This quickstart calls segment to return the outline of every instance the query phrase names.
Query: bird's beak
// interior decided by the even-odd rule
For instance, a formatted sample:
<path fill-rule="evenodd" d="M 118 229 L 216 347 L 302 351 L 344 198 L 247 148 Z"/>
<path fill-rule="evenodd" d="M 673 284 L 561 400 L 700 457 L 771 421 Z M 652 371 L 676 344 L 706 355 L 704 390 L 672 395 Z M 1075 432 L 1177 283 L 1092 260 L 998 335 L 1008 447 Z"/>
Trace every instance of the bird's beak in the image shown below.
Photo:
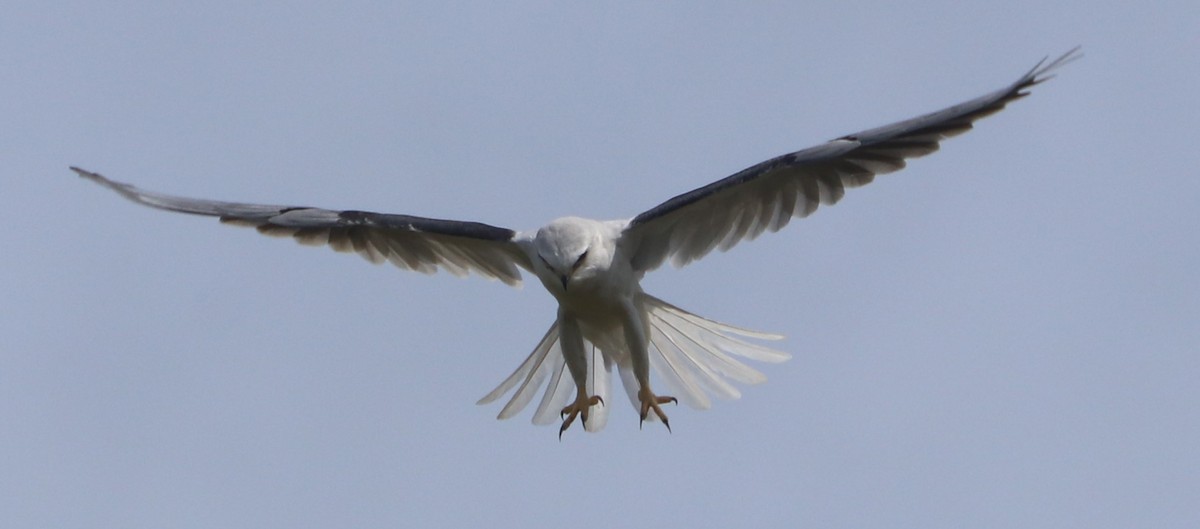
<path fill-rule="evenodd" d="M 565 275 L 560 275 L 560 277 L 564 292 L 566 290 L 571 276 L 563 274 Z"/>

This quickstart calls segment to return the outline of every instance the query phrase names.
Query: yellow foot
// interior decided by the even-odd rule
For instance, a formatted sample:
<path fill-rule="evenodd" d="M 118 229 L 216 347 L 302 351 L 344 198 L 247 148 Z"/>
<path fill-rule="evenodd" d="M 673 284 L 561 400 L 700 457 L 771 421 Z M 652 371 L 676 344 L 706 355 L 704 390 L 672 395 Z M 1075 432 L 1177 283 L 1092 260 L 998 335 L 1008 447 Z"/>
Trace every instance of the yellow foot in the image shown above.
<path fill-rule="evenodd" d="M 660 407 L 661 404 L 674 403 L 678 402 L 676 398 L 668 396 L 657 396 L 651 391 L 647 387 L 643 386 L 639 391 L 638 396 L 641 403 L 639 428 L 648 416 L 651 409 L 667 428 L 669 432 L 671 431 L 667 417 Z"/>
<path fill-rule="evenodd" d="M 589 397 L 581 391 L 574 403 L 563 408 L 560 414 L 560 418 L 565 417 L 559 432 L 560 441 L 562 436 L 578 415 L 581 419 L 582 423 L 586 426 L 590 407 L 597 404 L 604 404 L 603 399 L 597 395 Z"/>

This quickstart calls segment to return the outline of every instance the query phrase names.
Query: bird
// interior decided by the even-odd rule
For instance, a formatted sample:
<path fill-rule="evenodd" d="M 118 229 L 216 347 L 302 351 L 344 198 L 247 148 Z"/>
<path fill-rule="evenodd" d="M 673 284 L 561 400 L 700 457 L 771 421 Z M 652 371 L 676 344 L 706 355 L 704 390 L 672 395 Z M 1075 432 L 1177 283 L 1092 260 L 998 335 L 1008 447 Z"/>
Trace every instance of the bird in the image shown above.
<path fill-rule="evenodd" d="M 535 276 L 559 304 L 555 320 L 525 360 L 478 404 L 488 404 L 512 392 L 497 419 L 508 419 L 522 412 L 543 387 L 542 398 L 532 417 L 535 424 L 560 423 L 558 438 L 578 419 L 590 433 L 606 426 L 614 368 L 642 426 L 647 421 L 660 421 L 670 432 L 670 422 L 662 406 L 683 401 L 693 408 L 707 409 L 712 395 L 736 400 L 741 394 L 735 383 L 751 385 L 766 381 L 764 374 L 740 361 L 783 362 L 791 355 L 758 343 L 782 339 L 781 335 L 750 330 L 702 317 L 646 293 L 639 284 L 644 275 L 668 262 L 677 267 L 786 226 L 792 218 L 804 217 L 843 198 L 846 189 L 871 183 L 875 176 L 901 170 L 908 160 L 938 151 L 941 141 L 971 129 L 974 122 L 1029 94 L 1028 89 L 1054 77 L 1052 72 L 1081 56 L 1077 46 L 1053 60 L 1045 57 L 1016 81 L 1000 89 L 932 113 L 837 138 L 815 146 L 778 156 L 667 200 L 629 219 L 604 221 L 567 216 L 530 231 L 517 231 L 483 223 L 361 211 L 241 203 L 187 198 L 147 191 L 74 166 L 70 170 L 139 204 L 169 211 L 217 217 L 224 223 L 253 227 L 265 235 L 291 237 L 305 245 L 327 245 L 338 251 L 356 253 L 373 263 L 389 262 L 400 268 L 431 274 L 440 269 L 458 276 L 474 274 L 515 286 L 521 284 L 522 270 Z M 659 394 L 650 383 L 652 370 L 674 395 Z"/>

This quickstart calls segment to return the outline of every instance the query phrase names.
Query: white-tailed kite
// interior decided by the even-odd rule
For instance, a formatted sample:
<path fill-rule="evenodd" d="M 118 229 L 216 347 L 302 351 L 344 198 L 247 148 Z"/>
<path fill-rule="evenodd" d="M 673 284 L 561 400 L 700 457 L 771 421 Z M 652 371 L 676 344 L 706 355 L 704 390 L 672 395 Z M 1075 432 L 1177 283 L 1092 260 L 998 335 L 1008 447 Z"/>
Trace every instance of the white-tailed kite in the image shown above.
<path fill-rule="evenodd" d="M 528 233 L 477 223 L 350 210 L 248 204 L 192 199 L 153 193 L 72 166 L 73 171 L 138 203 L 166 210 L 219 217 L 223 222 L 254 227 L 267 235 L 290 236 L 307 245 L 329 245 L 337 251 L 356 252 L 375 264 L 387 261 L 402 268 L 431 274 L 440 268 L 460 276 L 472 272 L 515 286 L 521 282 L 518 267 L 534 274 L 560 303 L 556 320 L 524 362 L 478 404 L 486 404 L 517 388 L 497 417 L 504 420 L 522 411 L 545 383 L 543 396 L 532 420 L 537 425 L 562 420 L 559 436 L 579 417 L 587 431 L 598 431 L 606 425 L 612 368 L 616 367 L 629 398 L 642 420 L 660 420 L 669 428 L 668 418 L 660 406 L 677 398 L 655 394 L 650 385 L 651 368 L 677 397 L 698 410 L 709 407 L 709 393 L 736 399 L 740 391 L 730 383 L 757 384 L 766 377 L 733 357 L 780 363 L 790 355 L 748 342 L 742 338 L 774 340 L 782 336 L 746 330 L 700 317 L 645 293 L 639 283 L 644 274 L 668 261 L 679 268 L 717 249 L 728 250 L 740 241 L 783 228 L 794 217 L 803 217 L 842 198 L 845 189 L 870 183 L 876 175 L 903 169 L 906 160 L 934 153 L 942 139 L 965 132 L 977 121 L 1027 94 L 1025 90 L 1052 77 L 1049 72 L 1078 57 L 1078 47 L 1052 61 L 1043 61 L 1010 85 L 986 95 L 926 115 L 834 139 L 826 143 L 767 160 L 728 177 L 670 199 L 628 220 L 599 221 L 574 217 L 561 218 Z"/>

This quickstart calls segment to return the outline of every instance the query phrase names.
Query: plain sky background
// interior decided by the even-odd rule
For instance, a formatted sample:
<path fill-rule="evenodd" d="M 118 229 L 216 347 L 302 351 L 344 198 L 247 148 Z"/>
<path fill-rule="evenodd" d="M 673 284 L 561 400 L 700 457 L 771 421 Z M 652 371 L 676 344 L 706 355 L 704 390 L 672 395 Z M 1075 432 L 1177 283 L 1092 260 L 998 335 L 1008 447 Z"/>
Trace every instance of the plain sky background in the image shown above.
<path fill-rule="evenodd" d="M 464 527 L 1184 528 L 1200 526 L 1200 151 L 1195 140 L 1200 118 L 1200 5 L 1195 2 L 963 2 L 934 2 L 539 3 L 249 2 L 7 2 L 0 17 L 0 337 L 0 525 L 7 528 Z M 674 434 L 652 423 L 639 432 L 636 413 L 622 398 L 601 434 L 529 425 L 529 413 L 498 423 L 499 407 L 473 404 L 524 359 L 554 317 L 554 302 L 533 279 L 520 291 L 484 279 L 410 273 L 193 217 L 137 207 L 67 171 L 74 164 L 153 190 L 195 197 L 416 214 L 531 229 L 564 214 L 621 219 L 769 157 L 936 109 L 1003 87 L 1043 58 L 1080 44 L 1086 56 L 968 134 L 783 230 L 680 269 L 665 268 L 646 277 L 646 290 L 704 316 L 786 335 L 790 362 L 760 367 L 771 380 L 705 412 L 669 406 Z"/>

